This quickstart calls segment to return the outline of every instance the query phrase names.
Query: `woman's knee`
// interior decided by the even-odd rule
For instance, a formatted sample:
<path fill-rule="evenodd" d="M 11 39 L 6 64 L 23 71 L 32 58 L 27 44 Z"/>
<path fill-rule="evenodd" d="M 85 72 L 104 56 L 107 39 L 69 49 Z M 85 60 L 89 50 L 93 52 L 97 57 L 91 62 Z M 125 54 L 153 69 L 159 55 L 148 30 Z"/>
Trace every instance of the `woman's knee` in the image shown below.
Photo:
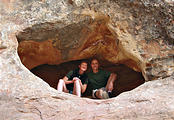
<path fill-rule="evenodd" d="M 76 86 L 80 86 L 80 84 L 79 80 L 75 80 L 77 81 L 74 81 L 74 83 Z"/>
<path fill-rule="evenodd" d="M 59 79 L 59 83 L 64 83 L 64 80 L 63 79 Z"/>
<path fill-rule="evenodd" d="M 57 90 L 61 92 L 63 91 L 64 81 L 63 79 L 60 79 L 57 86 Z"/>

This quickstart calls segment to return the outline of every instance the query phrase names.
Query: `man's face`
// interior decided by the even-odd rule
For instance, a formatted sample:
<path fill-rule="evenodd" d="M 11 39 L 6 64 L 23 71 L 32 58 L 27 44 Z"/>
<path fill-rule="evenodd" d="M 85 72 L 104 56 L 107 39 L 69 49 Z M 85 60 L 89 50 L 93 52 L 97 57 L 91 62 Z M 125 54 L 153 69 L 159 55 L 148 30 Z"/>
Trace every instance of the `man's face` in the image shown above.
<path fill-rule="evenodd" d="M 98 70 L 99 66 L 99 65 L 98 61 L 94 59 L 94 60 L 91 61 L 91 64 L 92 70 Z"/>
<path fill-rule="evenodd" d="M 80 70 L 85 71 L 87 70 L 87 63 L 83 62 L 79 65 Z"/>

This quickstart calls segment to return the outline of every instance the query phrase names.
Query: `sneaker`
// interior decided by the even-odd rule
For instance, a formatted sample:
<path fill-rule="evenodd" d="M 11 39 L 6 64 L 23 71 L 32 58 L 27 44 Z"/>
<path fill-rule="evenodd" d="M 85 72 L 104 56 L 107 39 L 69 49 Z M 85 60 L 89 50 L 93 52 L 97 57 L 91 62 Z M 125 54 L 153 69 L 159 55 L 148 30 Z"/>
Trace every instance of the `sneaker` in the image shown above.
<path fill-rule="evenodd" d="M 102 98 L 104 99 L 108 99 L 109 97 L 109 96 L 108 92 L 104 91 L 102 93 Z"/>
<path fill-rule="evenodd" d="M 110 99 L 112 96 L 112 95 L 111 91 L 108 91 L 108 95 Z"/>

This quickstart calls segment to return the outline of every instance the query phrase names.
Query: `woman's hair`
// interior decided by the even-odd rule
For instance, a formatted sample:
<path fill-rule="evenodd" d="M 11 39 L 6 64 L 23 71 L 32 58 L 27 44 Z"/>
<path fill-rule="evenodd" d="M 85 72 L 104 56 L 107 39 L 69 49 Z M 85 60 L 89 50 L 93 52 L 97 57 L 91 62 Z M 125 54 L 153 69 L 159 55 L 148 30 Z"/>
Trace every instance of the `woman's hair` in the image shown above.
<path fill-rule="evenodd" d="M 83 63 L 87 63 L 88 65 L 88 61 L 86 60 L 81 60 L 79 65 L 81 65 Z"/>

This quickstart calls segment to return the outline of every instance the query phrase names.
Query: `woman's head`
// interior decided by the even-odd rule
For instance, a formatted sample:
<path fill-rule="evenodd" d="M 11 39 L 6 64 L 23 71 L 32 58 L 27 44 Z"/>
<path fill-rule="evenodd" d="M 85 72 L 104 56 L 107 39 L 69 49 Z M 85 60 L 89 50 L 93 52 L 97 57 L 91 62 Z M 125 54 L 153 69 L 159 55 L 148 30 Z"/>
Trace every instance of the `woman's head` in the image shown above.
<path fill-rule="evenodd" d="M 81 61 L 80 66 L 79 64 L 79 68 L 80 70 L 85 72 L 87 69 L 88 64 L 87 61 Z"/>

